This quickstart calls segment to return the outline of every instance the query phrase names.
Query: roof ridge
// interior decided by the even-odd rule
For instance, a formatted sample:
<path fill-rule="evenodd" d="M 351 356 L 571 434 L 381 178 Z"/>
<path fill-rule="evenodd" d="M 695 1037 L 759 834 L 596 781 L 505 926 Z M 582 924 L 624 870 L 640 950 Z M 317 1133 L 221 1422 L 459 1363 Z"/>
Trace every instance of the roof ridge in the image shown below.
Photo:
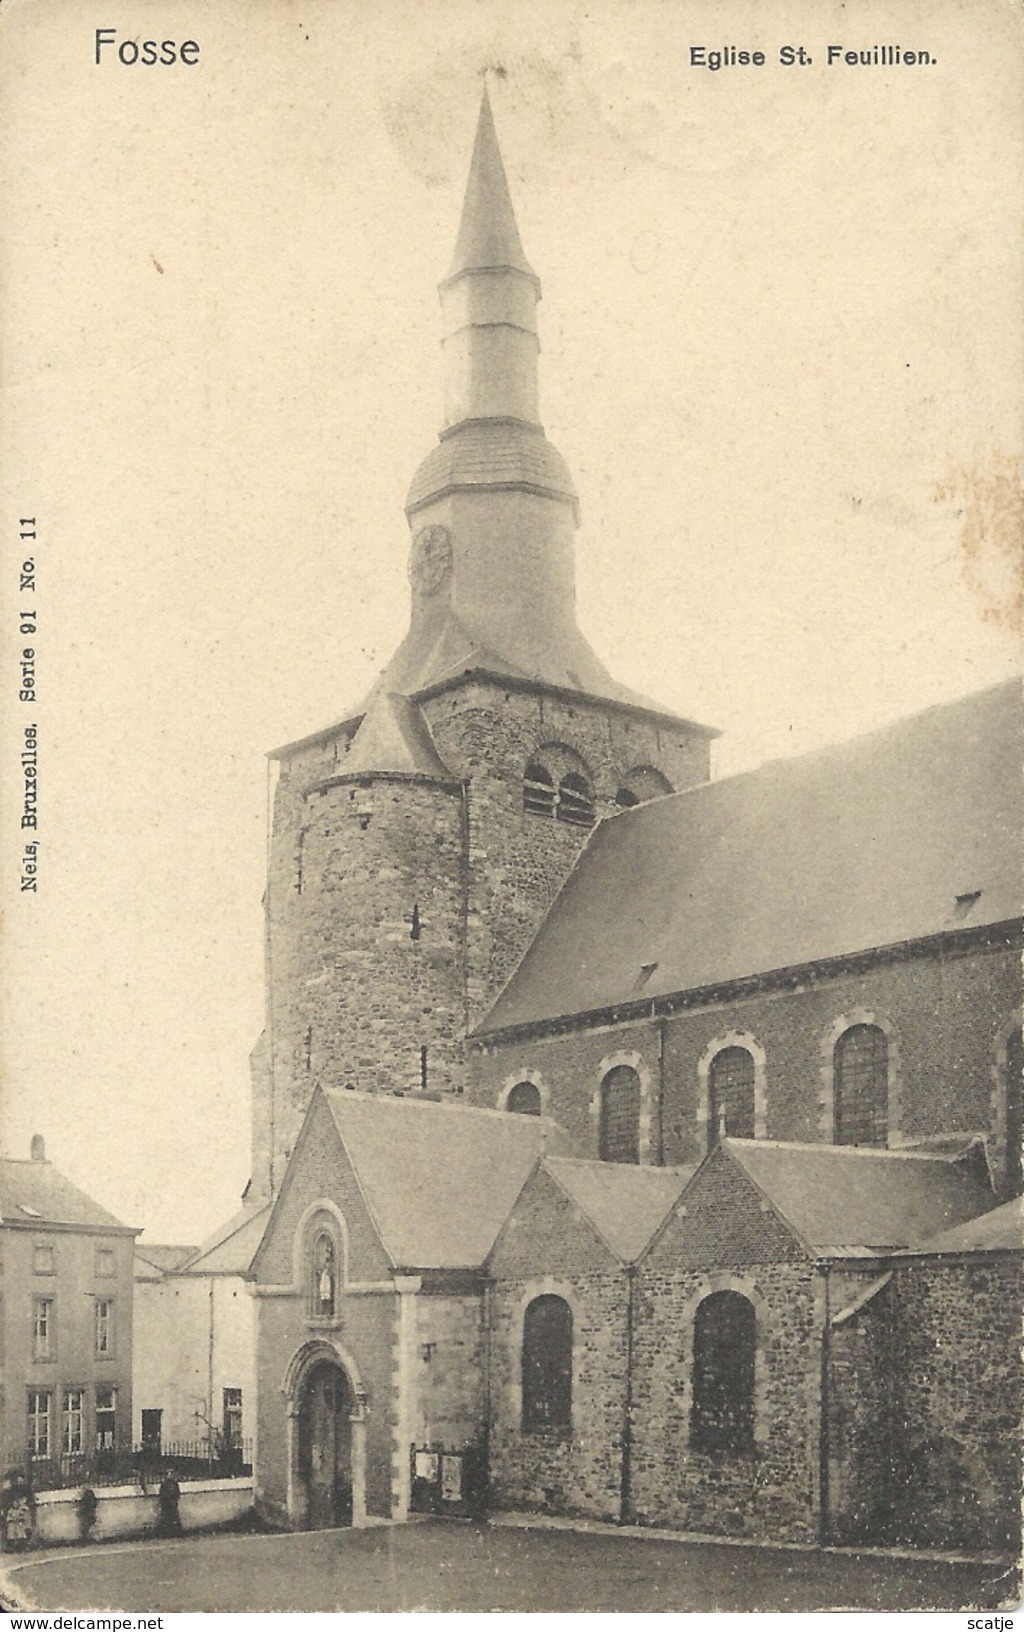
<path fill-rule="evenodd" d="M 897 1157 L 909 1160 L 941 1161 L 947 1164 L 954 1164 L 970 1151 L 977 1135 L 965 1136 L 967 1141 L 961 1150 L 953 1153 L 907 1149 L 900 1147 L 880 1147 L 837 1144 L 829 1141 L 785 1141 L 766 1139 L 743 1139 L 727 1135 L 720 1143 L 739 1148 L 741 1152 L 746 1149 L 778 1149 L 805 1152 L 821 1151 L 879 1158 Z"/>

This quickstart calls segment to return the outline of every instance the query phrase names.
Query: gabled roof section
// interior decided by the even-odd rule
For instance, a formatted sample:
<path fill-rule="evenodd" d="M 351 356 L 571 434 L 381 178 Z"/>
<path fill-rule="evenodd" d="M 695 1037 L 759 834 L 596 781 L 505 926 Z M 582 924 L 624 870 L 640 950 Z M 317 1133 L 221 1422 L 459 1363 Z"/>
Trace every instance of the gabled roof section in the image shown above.
<path fill-rule="evenodd" d="M 497 137 L 489 97 L 485 86 L 483 93 L 461 217 L 453 259 L 448 275 L 449 280 L 467 271 L 506 267 L 536 277 L 523 250 Z"/>
<path fill-rule="evenodd" d="M 651 1167 L 545 1155 L 541 1164 L 585 1214 L 613 1253 L 626 1265 L 637 1261 L 696 1171 L 694 1167 Z"/>
<path fill-rule="evenodd" d="M 654 966 L 644 986 L 645 1002 L 928 937 L 1014 921 L 1021 914 L 1021 687 L 1016 679 L 844 743 L 642 805 L 600 823 L 519 966 L 476 1033 L 482 1035 L 629 1004 L 642 968 Z"/>
<path fill-rule="evenodd" d="M 268 1203 L 259 1209 L 248 1208 L 240 1211 L 204 1241 L 190 1258 L 176 1268 L 178 1272 L 191 1275 L 232 1274 L 243 1276 L 248 1272 L 269 1220 L 272 1205 Z"/>
<path fill-rule="evenodd" d="M 1024 1247 L 1024 1200 L 1015 1198 L 964 1224 L 945 1230 L 926 1240 L 920 1250 L 924 1253 L 948 1253 L 953 1254 L 971 1252 L 1012 1251 L 1020 1252 Z"/>
<path fill-rule="evenodd" d="M 140 1232 L 124 1224 L 82 1191 L 47 1161 L 0 1158 L 0 1223 L 28 1227 L 41 1227 L 50 1224 L 112 1230 L 136 1235 Z"/>
<path fill-rule="evenodd" d="M 975 1168 L 973 1139 L 959 1158 L 940 1157 L 896 1150 L 725 1138 L 720 1149 L 737 1164 L 810 1251 L 824 1253 L 874 1253 L 920 1245 L 941 1230 L 958 1227 L 992 1209 L 993 1193 L 979 1182 Z"/>
<path fill-rule="evenodd" d="M 440 758 L 428 727 L 418 706 L 407 697 L 391 691 L 379 691 L 373 697 L 351 743 L 348 753 L 339 763 L 339 773 L 346 775 L 362 772 L 394 771 L 425 776 L 435 780 L 451 781 L 452 773 Z"/>
<path fill-rule="evenodd" d="M 161 1278 L 168 1273 L 172 1273 L 198 1252 L 199 1248 L 194 1245 L 153 1244 L 141 1242 L 136 1244 L 135 1255 L 135 1279 L 146 1279 Z"/>
<path fill-rule="evenodd" d="M 570 1142 L 561 1128 L 550 1120 L 387 1095 L 370 1095 L 344 1090 L 322 1090 L 385 1249 L 395 1267 L 409 1269 L 461 1269 L 481 1267 L 537 1159 L 546 1150 L 569 1154 Z"/>

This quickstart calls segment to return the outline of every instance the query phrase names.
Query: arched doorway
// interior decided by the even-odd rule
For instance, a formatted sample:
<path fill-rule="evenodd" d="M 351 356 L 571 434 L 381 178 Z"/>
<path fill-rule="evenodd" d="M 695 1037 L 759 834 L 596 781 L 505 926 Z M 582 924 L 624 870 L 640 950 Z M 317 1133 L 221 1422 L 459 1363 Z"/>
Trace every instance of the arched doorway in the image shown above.
<path fill-rule="evenodd" d="M 340 1363 L 324 1358 L 312 1365 L 303 1379 L 298 1408 L 298 1474 L 304 1488 L 306 1521 L 310 1529 L 328 1528 L 352 1524 L 353 1514 L 352 1417 L 355 1405 L 348 1377 Z"/>

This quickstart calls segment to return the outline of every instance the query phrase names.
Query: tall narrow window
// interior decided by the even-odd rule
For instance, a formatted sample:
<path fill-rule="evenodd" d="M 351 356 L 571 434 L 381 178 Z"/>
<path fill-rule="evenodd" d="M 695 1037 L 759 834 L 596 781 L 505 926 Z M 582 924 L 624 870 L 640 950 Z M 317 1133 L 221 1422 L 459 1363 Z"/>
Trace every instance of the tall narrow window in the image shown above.
<path fill-rule="evenodd" d="M 30 1458 L 46 1458 L 51 1454 L 51 1395 L 49 1391 L 41 1390 L 30 1390 L 28 1394 L 28 1451 Z"/>
<path fill-rule="evenodd" d="M 525 768 L 523 788 L 523 808 L 526 813 L 546 817 L 554 817 L 556 792 L 553 778 L 545 766 L 538 761 L 530 761 Z"/>
<path fill-rule="evenodd" d="M 572 1353 L 573 1325 L 571 1309 L 565 1300 L 555 1295 L 543 1295 L 533 1300 L 525 1311 L 523 1332 L 522 1373 L 523 1429 L 568 1429 L 571 1425 L 572 1403 Z"/>
<path fill-rule="evenodd" d="M 116 1442 L 116 1418 L 117 1390 L 111 1385 L 99 1385 L 96 1391 L 96 1446 L 98 1451 L 113 1450 Z M 146 1413 L 143 1411 L 143 1441 L 146 1442 Z M 155 1442 L 159 1443 L 160 1434 L 158 1425 Z"/>
<path fill-rule="evenodd" d="M 225 1445 L 230 1449 L 239 1449 L 242 1444 L 242 1388 L 231 1387 L 223 1389 L 223 1433 Z"/>
<path fill-rule="evenodd" d="M 36 1297 L 33 1304 L 33 1355 L 36 1360 L 48 1360 L 54 1358 L 56 1350 L 54 1316 L 54 1299 L 46 1297 Z"/>
<path fill-rule="evenodd" d="M 114 1278 L 116 1271 L 115 1253 L 112 1248 L 97 1248 L 95 1256 L 95 1273 L 97 1278 Z"/>
<path fill-rule="evenodd" d="M 54 1259 L 53 1246 L 46 1244 L 38 1244 L 33 1246 L 33 1258 L 32 1267 L 34 1275 L 52 1275 L 54 1271 Z"/>
<path fill-rule="evenodd" d="M 1022 1029 L 1018 1024 L 1007 1038 L 1005 1076 L 1005 1123 L 1007 1188 L 1010 1195 L 1019 1195 L 1024 1187 L 1022 1171 L 1022 1139 L 1024 1132 L 1022 1113 L 1022 1072 L 1024 1068 L 1024 1050 L 1022 1046 Z"/>
<path fill-rule="evenodd" d="M 524 1081 L 514 1085 L 509 1092 L 505 1104 L 506 1111 L 523 1115 L 538 1116 L 542 1113 L 540 1090 L 533 1082 Z"/>
<path fill-rule="evenodd" d="M 755 1062 L 751 1053 L 741 1046 L 729 1046 L 719 1051 L 711 1061 L 708 1080 L 709 1092 L 709 1146 L 716 1142 L 723 1127 L 726 1134 L 736 1138 L 751 1139 L 755 1137 Z"/>
<path fill-rule="evenodd" d="M 337 1282 L 336 1250 L 333 1237 L 327 1230 L 321 1230 L 313 1237 L 310 1267 L 310 1312 L 315 1318 L 330 1319 L 336 1316 Z"/>
<path fill-rule="evenodd" d="M 858 1023 L 845 1031 L 836 1042 L 833 1055 L 835 1139 L 836 1144 L 886 1147 L 888 1131 L 888 1038 L 878 1026 Z"/>
<path fill-rule="evenodd" d="M 95 1352 L 98 1357 L 109 1357 L 113 1355 L 115 1335 L 114 1324 L 114 1300 L 106 1297 L 98 1297 L 95 1302 Z"/>
<path fill-rule="evenodd" d="M 631 1066 L 621 1065 L 610 1070 L 602 1082 L 600 1094 L 599 1157 L 603 1161 L 635 1164 L 639 1162 L 640 1080 L 637 1072 Z"/>
<path fill-rule="evenodd" d="M 571 772 L 562 778 L 559 788 L 556 811 L 557 820 L 577 826 L 589 828 L 593 825 L 595 818 L 595 810 L 592 792 L 585 778 L 577 772 Z"/>
<path fill-rule="evenodd" d="M 754 1442 L 754 1408 L 756 1313 L 750 1301 L 738 1292 L 726 1290 L 709 1295 L 699 1305 L 694 1319 L 691 1442 L 699 1450 L 737 1454 L 751 1450 Z"/>
<path fill-rule="evenodd" d="M 85 1400 L 84 1389 L 65 1389 L 63 1399 L 62 1436 L 62 1453 L 66 1455 L 81 1455 L 84 1445 L 84 1416 Z"/>

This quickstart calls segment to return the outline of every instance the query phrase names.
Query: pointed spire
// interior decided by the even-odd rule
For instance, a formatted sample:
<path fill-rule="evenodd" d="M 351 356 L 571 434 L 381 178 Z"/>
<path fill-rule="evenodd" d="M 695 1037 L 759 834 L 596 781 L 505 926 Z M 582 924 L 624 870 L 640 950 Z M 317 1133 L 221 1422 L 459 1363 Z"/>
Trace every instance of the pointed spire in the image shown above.
<path fill-rule="evenodd" d="M 529 276 L 535 276 L 524 254 L 496 133 L 488 92 L 485 83 L 453 262 L 448 275 L 449 279 L 471 270 L 504 267 L 512 268 Z"/>

